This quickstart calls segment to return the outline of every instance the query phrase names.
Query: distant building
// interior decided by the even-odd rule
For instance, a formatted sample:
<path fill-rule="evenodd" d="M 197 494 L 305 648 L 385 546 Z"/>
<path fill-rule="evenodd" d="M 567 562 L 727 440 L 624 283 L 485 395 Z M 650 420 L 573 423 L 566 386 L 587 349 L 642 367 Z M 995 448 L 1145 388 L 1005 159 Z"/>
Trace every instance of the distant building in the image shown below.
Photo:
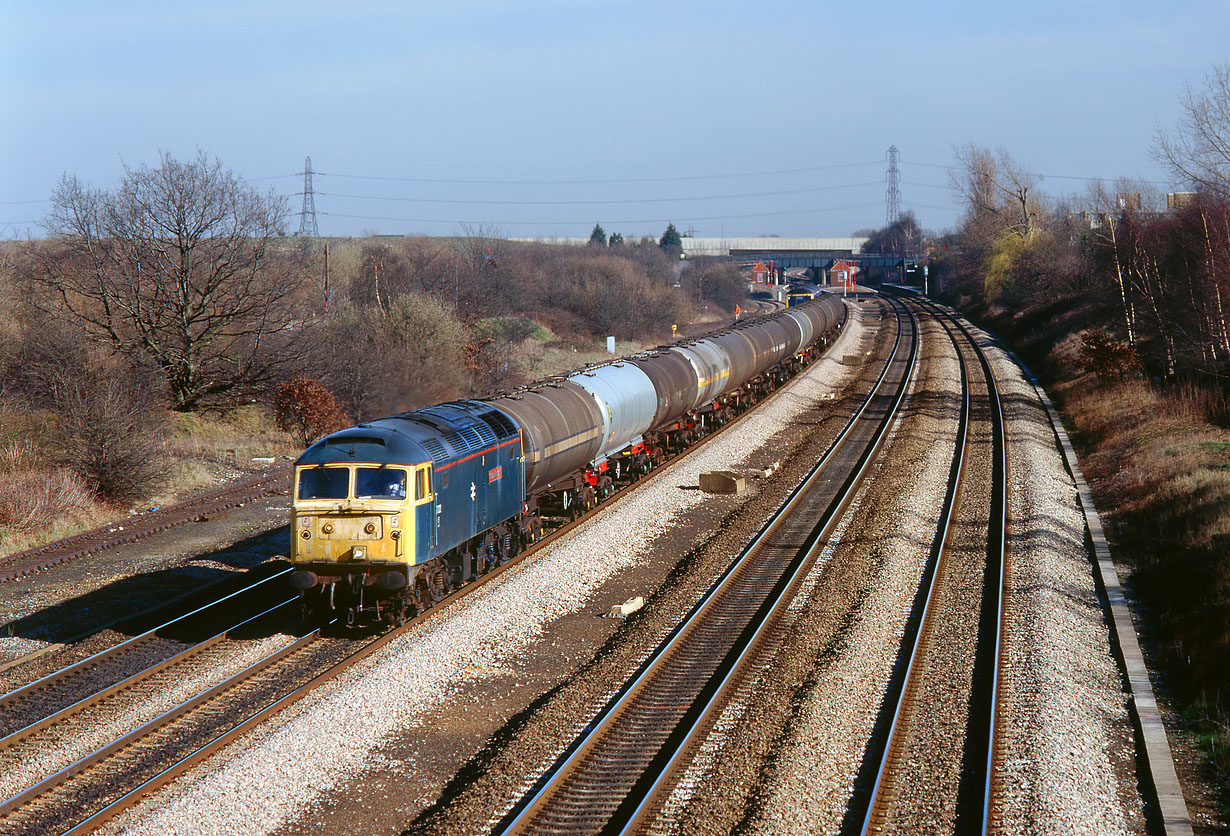
<path fill-rule="evenodd" d="M 1176 212 L 1189 206 L 1195 203 L 1198 194 L 1194 192 L 1183 192 L 1181 193 L 1171 193 L 1167 195 L 1167 212 Z"/>
<path fill-rule="evenodd" d="M 775 269 L 772 261 L 767 262 L 761 261 L 754 261 L 751 271 L 753 284 L 770 285 L 775 283 Z"/>
<path fill-rule="evenodd" d="M 836 260 L 829 270 L 829 286 L 845 288 L 849 290 L 855 290 L 855 283 L 856 265 L 852 262 L 844 260 Z"/>
<path fill-rule="evenodd" d="M 1080 219 L 1086 222 L 1091 229 L 1099 229 L 1106 225 L 1109 217 L 1117 217 L 1120 212 L 1131 211 L 1140 219 L 1161 218 L 1174 213 L 1194 204 L 1197 198 L 1197 192 L 1182 192 L 1167 194 L 1167 207 L 1165 211 L 1144 211 L 1141 194 L 1116 194 L 1117 213 L 1098 210 L 1092 210 L 1079 213 Z"/>

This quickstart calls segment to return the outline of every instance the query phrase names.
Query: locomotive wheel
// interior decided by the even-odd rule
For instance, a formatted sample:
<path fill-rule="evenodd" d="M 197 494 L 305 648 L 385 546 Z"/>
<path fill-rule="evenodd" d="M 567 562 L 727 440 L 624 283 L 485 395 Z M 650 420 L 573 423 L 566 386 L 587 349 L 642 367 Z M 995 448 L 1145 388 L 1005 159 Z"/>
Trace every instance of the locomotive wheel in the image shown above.
<path fill-rule="evenodd" d="M 429 569 L 425 572 L 429 596 L 432 604 L 437 603 L 445 598 L 449 591 L 449 580 L 446 567 L 439 565 L 431 565 Z"/>
<path fill-rule="evenodd" d="M 442 593 L 440 599 L 445 597 L 460 586 L 460 572 L 459 568 L 446 563 L 442 568 L 440 575 Z"/>

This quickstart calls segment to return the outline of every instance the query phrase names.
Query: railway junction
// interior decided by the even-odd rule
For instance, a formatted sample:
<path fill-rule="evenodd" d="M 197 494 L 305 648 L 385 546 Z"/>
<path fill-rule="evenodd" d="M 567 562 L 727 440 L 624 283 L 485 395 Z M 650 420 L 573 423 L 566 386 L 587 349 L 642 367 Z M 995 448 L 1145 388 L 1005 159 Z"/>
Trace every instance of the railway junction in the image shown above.
<path fill-rule="evenodd" d="M 985 334 L 920 301 L 867 294 L 849 300 L 846 329 L 824 357 L 754 409 L 511 562 L 393 632 L 307 629 L 282 584 L 285 495 L 246 496 L 240 506 L 22 574 L 0 585 L 10 636 L 0 641 L 0 834 L 39 833 L 731 833 L 1191 833 L 1167 756 L 1137 736 L 1150 698 L 1116 657 L 1123 645 L 1087 537 L 1079 494 L 1044 402 L 1021 368 Z M 748 488 L 735 495 L 700 492 L 700 475 L 717 469 L 743 474 Z M 209 536 L 231 541 L 224 549 L 202 550 Z"/>

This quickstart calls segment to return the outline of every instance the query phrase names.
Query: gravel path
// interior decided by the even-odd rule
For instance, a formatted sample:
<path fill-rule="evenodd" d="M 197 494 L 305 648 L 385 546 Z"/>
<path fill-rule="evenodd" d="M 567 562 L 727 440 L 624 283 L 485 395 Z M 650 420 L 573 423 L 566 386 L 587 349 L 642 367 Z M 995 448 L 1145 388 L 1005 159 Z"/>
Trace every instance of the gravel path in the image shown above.
<path fill-rule="evenodd" d="M 801 411 L 832 398 L 835 387 L 854 373 L 833 360 L 857 345 L 860 329 L 856 318 L 831 353 L 747 421 L 741 422 L 692 457 L 651 477 L 631 498 L 620 501 L 573 536 L 540 552 L 534 559 L 434 617 L 402 639 L 244 740 L 243 749 L 192 773 L 113 825 L 123 833 L 265 834 L 299 818 L 320 816 L 312 803 L 361 774 L 371 775 L 399 768 L 380 753 L 381 742 L 412 732 L 426 710 L 457 702 L 475 680 L 503 681 L 536 675 L 520 666 L 555 621 L 580 614 L 590 617 L 613 601 L 595 607 L 594 594 L 615 575 L 634 569 L 656 539 L 709 504 L 726 510 L 755 496 L 755 490 L 737 498 L 714 498 L 685 487 L 696 485 L 700 472 L 751 460 L 758 449 L 793 422 Z"/>

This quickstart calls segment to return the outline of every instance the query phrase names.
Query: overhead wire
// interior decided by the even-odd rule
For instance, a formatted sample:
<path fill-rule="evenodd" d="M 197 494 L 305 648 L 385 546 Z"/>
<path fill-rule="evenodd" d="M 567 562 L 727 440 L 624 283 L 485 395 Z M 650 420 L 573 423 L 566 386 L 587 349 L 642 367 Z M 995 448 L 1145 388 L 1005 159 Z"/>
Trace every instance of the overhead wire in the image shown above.
<path fill-rule="evenodd" d="M 819 166 L 749 172 L 628 178 L 570 179 L 471 179 L 406 177 L 380 175 L 363 175 L 312 171 L 313 176 L 398 182 L 445 184 L 518 185 L 583 185 L 676 182 L 810 173 L 846 168 L 876 165 L 883 165 L 883 160 L 861 162 L 842 163 Z"/>
<path fill-rule="evenodd" d="M 818 214 L 827 212 L 851 210 L 883 206 L 880 201 L 873 203 L 812 209 L 801 209 L 736 215 L 728 214 L 724 215 L 627 219 L 606 221 L 606 225 L 631 224 L 733 220 L 792 215 Z M 471 221 L 457 219 L 425 218 L 412 218 L 362 215 L 318 211 L 317 215 L 365 220 L 379 220 L 412 223 L 491 223 L 503 226 L 561 226 L 565 225 L 580 226 L 589 226 L 592 221 L 564 220 L 503 221 L 486 219 Z"/>
<path fill-rule="evenodd" d="M 880 180 L 862 183 L 840 184 L 808 188 L 737 194 L 684 197 L 592 200 L 465 200 L 459 199 L 395 197 L 371 195 L 356 195 L 316 191 L 315 195 L 355 199 L 401 202 L 472 205 L 555 206 L 622 205 L 668 203 L 736 199 L 807 194 L 846 188 L 857 188 L 880 185 Z"/>
<path fill-rule="evenodd" d="M 1029 172 L 1043 179 L 1071 180 L 1086 182 L 1113 182 L 1120 178 L 1109 178 L 1094 176 L 1083 176 L 1065 175 L 1040 172 Z M 902 159 L 899 164 L 942 169 L 952 172 L 962 172 L 961 166 L 913 161 Z M 1154 185 L 1170 186 L 1174 184 L 1168 181 L 1151 180 L 1135 178 L 1124 178 L 1131 182 Z"/>

